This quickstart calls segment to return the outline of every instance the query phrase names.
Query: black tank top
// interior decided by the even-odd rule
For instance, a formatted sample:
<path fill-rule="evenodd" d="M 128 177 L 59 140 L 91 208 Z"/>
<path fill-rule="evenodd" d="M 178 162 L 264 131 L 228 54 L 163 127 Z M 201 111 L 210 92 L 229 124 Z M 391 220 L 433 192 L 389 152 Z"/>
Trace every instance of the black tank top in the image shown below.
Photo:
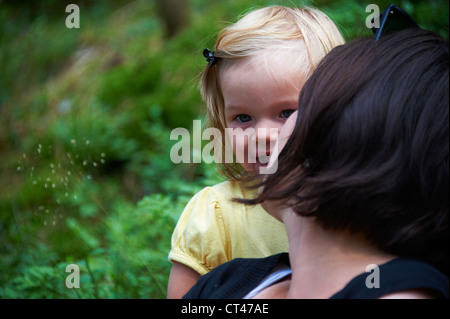
<path fill-rule="evenodd" d="M 425 263 L 416 260 L 404 258 L 396 258 L 380 266 L 377 276 L 379 276 L 379 283 L 378 287 L 373 287 L 372 283 L 367 284 L 368 277 L 371 273 L 362 273 L 354 278 L 341 290 L 331 297 L 331 299 L 371 299 L 378 298 L 391 293 L 414 289 L 425 289 L 431 291 L 437 298 L 449 298 L 449 278 L 435 268 Z"/>

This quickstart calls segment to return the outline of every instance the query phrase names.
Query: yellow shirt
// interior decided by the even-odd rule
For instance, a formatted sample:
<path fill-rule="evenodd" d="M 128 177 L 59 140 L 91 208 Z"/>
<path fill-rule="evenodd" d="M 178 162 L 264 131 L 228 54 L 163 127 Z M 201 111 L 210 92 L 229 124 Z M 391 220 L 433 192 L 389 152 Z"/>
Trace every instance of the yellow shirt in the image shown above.
<path fill-rule="evenodd" d="M 212 187 L 206 187 L 194 196 L 187 205 L 180 217 L 172 236 L 172 248 L 169 254 L 169 261 L 182 263 L 202 275 L 224 263 L 238 257 L 253 258 L 265 257 L 281 252 L 288 252 L 288 242 L 284 225 L 266 212 L 260 205 L 254 206 L 249 206 L 231 201 L 232 198 L 253 198 L 256 191 L 250 191 L 244 188 L 240 182 L 224 182 Z"/>

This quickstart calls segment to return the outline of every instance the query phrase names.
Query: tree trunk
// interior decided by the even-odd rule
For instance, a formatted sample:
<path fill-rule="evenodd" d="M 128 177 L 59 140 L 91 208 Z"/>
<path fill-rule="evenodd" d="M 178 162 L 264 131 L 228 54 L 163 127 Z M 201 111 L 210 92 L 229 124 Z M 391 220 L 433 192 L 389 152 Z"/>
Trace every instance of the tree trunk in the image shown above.
<path fill-rule="evenodd" d="M 189 0 L 157 0 L 158 11 L 161 19 L 165 25 L 167 37 L 172 37 L 182 30 L 188 25 L 189 21 Z"/>

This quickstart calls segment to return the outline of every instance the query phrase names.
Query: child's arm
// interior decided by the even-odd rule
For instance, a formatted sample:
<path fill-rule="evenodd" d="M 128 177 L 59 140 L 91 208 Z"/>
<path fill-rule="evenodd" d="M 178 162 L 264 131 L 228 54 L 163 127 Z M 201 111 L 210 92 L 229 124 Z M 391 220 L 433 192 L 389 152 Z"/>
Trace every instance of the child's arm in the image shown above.
<path fill-rule="evenodd" d="M 185 265 L 174 261 L 170 274 L 168 285 L 167 298 L 170 299 L 181 299 L 190 289 L 196 282 L 201 275 L 197 272 Z"/>

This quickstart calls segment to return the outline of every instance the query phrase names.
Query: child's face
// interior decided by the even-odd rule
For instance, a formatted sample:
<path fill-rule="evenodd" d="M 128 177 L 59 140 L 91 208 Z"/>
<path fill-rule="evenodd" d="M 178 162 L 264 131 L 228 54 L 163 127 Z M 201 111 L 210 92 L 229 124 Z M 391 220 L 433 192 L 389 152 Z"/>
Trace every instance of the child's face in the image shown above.
<path fill-rule="evenodd" d="M 267 166 L 268 160 L 277 140 L 279 131 L 291 114 L 297 110 L 300 90 L 306 79 L 305 75 L 289 67 L 289 59 L 274 59 L 265 63 L 257 57 L 250 57 L 229 65 L 220 72 L 220 80 L 224 103 L 224 111 L 227 128 L 232 129 L 232 136 L 229 129 L 227 137 L 232 145 L 237 159 L 246 171 L 257 173 L 261 167 Z M 240 128 L 245 131 L 236 130 Z"/>

